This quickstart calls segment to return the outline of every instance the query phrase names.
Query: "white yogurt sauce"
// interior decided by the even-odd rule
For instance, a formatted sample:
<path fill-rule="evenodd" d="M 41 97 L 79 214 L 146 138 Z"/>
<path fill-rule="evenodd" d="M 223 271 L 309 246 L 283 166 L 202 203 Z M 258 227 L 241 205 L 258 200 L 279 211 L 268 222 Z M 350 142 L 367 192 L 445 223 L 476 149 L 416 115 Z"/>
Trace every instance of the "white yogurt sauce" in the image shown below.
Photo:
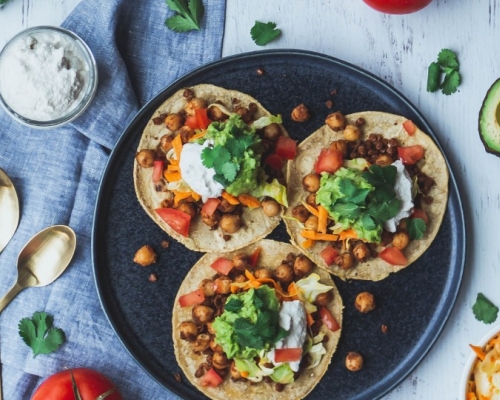
<path fill-rule="evenodd" d="M 495 347 L 487 353 L 485 359 L 477 364 L 474 370 L 474 378 L 476 386 L 476 392 L 479 398 L 486 398 L 490 400 L 500 400 L 500 353 Z"/>
<path fill-rule="evenodd" d="M 414 204 L 412 200 L 412 182 L 404 166 L 399 159 L 392 164 L 397 168 L 397 173 L 394 188 L 397 197 L 401 202 L 400 209 L 396 216 L 386 221 L 384 225 L 386 230 L 390 232 L 396 232 L 398 223 L 403 219 L 409 217 L 413 208 Z"/>
<path fill-rule="evenodd" d="M 284 301 L 281 306 L 279 314 L 279 325 L 290 333 L 287 336 L 276 343 L 275 348 L 277 349 L 290 348 L 302 348 L 306 339 L 307 329 L 307 316 L 302 302 L 298 300 L 292 301 Z M 290 367 L 295 372 L 299 371 L 300 359 L 299 361 L 289 362 Z M 280 365 L 282 363 L 276 363 L 274 357 L 275 353 L 274 349 L 269 352 L 268 358 L 276 365 Z"/>
<path fill-rule="evenodd" d="M 76 107 L 83 96 L 87 85 L 89 71 L 80 50 L 71 38 L 57 32 L 34 32 L 29 35 L 18 39 L 9 46 L 4 53 L 0 67 L 0 91 L 5 102 L 17 113 L 27 118 L 38 121 L 47 121 L 60 118 Z"/>
<path fill-rule="evenodd" d="M 212 144 L 210 140 L 206 140 L 202 145 L 195 143 L 187 143 L 183 145 L 180 157 L 179 165 L 182 177 L 192 190 L 200 195 L 204 202 L 209 198 L 219 197 L 221 195 L 224 188 L 221 184 L 213 179 L 216 171 L 212 168 L 206 168 L 202 163 L 201 154 L 203 149 Z"/>

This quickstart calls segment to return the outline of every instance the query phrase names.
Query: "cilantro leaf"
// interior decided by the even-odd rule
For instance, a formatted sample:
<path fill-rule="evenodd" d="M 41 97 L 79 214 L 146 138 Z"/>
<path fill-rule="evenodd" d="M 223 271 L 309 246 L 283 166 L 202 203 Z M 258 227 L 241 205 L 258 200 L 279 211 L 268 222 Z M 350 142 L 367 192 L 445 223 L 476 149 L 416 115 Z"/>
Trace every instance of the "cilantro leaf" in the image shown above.
<path fill-rule="evenodd" d="M 221 173 L 227 181 L 231 182 L 235 180 L 237 173 L 238 172 L 240 168 L 239 164 L 234 163 L 230 162 L 226 162 L 220 166 L 220 169 Z"/>
<path fill-rule="evenodd" d="M 427 227 L 425 222 L 423 219 L 419 218 L 410 218 L 407 222 L 407 229 L 410 239 L 414 240 L 418 240 L 422 239 L 424 233 Z"/>
<path fill-rule="evenodd" d="M 224 309 L 225 310 L 233 312 L 238 312 L 243 306 L 243 301 L 239 299 L 235 298 L 232 298 L 225 304 Z"/>
<path fill-rule="evenodd" d="M 481 293 L 478 293 L 476 301 L 472 308 L 474 315 L 476 319 L 483 322 L 487 324 L 493 323 L 496 320 L 499 309 L 489 300 Z"/>
<path fill-rule="evenodd" d="M 166 3 L 169 8 L 177 14 L 170 17 L 164 22 L 167 28 L 176 32 L 184 32 L 192 30 L 201 30 L 200 25 L 204 12 L 204 7 L 201 0 L 166 0 Z"/>
<path fill-rule="evenodd" d="M 460 84 L 460 77 L 459 72 L 455 70 L 450 73 L 446 74 L 443 82 L 441 86 L 442 90 L 442 94 L 449 95 L 456 92 L 459 84 Z"/>
<path fill-rule="evenodd" d="M 35 312 L 31 318 L 24 318 L 18 323 L 19 334 L 25 343 L 32 348 L 34 356 L 35 357 L 40 354 L 48 354 L 57 350 L 65 341 L 65 336 L 63 331 L 58 328 L 53 328 L 53 317 L 43 312 Z"/>
<path fill-rule="evenodd" d="M 458 69 L 459 67 L 457 56 L 454 52 L 448 49 L 443 49 L 439 52 L 438 57 L 438 64 L 443 68 L 449 68 L 453 70 Z"/>
<path fill-rule="evenodd" d="M 341 215 L 349 219 L 355 219 L 359 217 L 362 211 L 361 207 L 353 203 L 349 203 L 345 204 L 341 203 L 337 203 L 331 207 L 332 211 Z"/>
<path fill-rule="evenodd" d="M 428 69 L 427 90 L 429 92 L 434 92 L 438 90 L 440 85 L 440 80 L 441 72 L 439 64 L 437 62 L 433 62 L 429 65 Z"/>
<path fill-rule="evenodd" d="M 250 32 L 253 40 L 258 46 L 263 46 L 276 39 L 281 35 L 281 30 L 276 28 L 277 25 L 273 22 L 264 23 L 256 21 Z"/>
<path fill-rule="evenodd" d="M 434 92 L 441 88 L 442 94 L 449 95 L 456 92 L 461 80 L 459 72 L 459 62 L 456 53 L 449 49 L 442 49 L 439 53 L 436 62 L 432 62 L 428 67 L 427 88 L 427 92 Z"/>

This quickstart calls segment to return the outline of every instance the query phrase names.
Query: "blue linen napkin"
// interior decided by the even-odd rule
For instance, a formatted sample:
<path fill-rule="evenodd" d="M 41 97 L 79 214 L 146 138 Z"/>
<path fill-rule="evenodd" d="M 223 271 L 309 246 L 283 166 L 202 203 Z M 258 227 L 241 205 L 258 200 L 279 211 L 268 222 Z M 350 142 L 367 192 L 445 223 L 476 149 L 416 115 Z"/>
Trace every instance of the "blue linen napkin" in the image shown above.
<path fill-rule="evenodd" d="M 171 13 L 163 0 L 152 1 L 122 0 L 83 0 L 61 26 L 75 32 L 85 40 L 95 56 L 99 71 L 99 88 L 92 105 L 84 114 L 68 126 L 50 130 L 38 130 L 27 128 L 14 121 L 0 108 L 0 167 L 8 173 L 17 189 L 21 204 L 21 218 L 16 234 L 0 256 L 0 295 L 6 292 L 15 282 L 17 256 L 28 239 L 43 228 L 56 224 L 67 224 L 75 230 L 78 242 L 74 259 L 64 274 L 48 287 L 26 289 L 19 294 L 0 316 L 0 352 L 2 365 L 3 393 L 6 400 L 28 399 L 44 378 L 64 368 L 87 367 L 100 371 L 117 384 L 125 399 L 172 399 L 176 397 L 151 378 L 131 357 L 118 340 L 101 308 L 93 280 L 90 249 L 92 218 L 99 183 L 110 152 L 127 124 L 141 107 L 165 86 L 194 68 L 219 58 L 221 54 L 226 2 L 219 0 L 203 0 L 206 9 L 201 32 L 174 33 L 164 26 L 164 21 Z M 64 330 L 68 341 L 55 353 L 33 357 L 31 349 L 25 345 L 18 333 L 18 324 L 22 317 L 30 317 L 36 311 L 44 311 L 54 316 L 54 325 Z"/>

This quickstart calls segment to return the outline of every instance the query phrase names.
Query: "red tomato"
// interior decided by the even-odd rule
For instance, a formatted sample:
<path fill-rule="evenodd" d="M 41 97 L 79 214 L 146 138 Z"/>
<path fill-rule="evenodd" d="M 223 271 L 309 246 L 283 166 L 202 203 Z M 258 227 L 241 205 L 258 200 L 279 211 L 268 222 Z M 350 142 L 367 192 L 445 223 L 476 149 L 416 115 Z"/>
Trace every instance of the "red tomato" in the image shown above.
<path fill-rule="evenodd" d="M 398 249 L 394 247 L 387 247 L 379 253 L 379 257 L 383 260 L 392 265 L 407 265 L 408 263 L 407 259 L 406 258 L 402 252 Z"/>
<path fill-rule="evenodd" d="M 114 384 L 105 376 L 95 370 L 84 368 L 76 368 L 61 371 L 47 378 L 36 390 L 31 400 L 73 400 L 78 398 L 84 400 L 95 400 L 98 398 L 108 400 L 123 400 L 122 396 L 117 390 Z M 72 387 L 75 382 L 76 388 Z"/>
<path fill-rule="evenodd" d="M 204 129 L 208 128 L 208 127 L 212 121 L 208 118 L 207 113 L 207 109 L 195 109 L 195 116 L 197 120 L 199 130 L 200 129 Z"/>
<path fill-rule="evenodd" d="M 362 0 L 371 7 L 377 10 L 385 13 L 394 14 L 405 14 L 414 12 L 422 9 L 432 2 L 432 0 Z"/>
<path fill-rule="evenodd" d="M 223 380 L 212 367 L 210 370 L 205 373 L 201 379 L 201 383 L 200 381 L 201 386 L 217 387 L 219 385 L 223 382 Z"/>
<path fill-rule="evenodd" d="M 185 121 L 185 125 L 191 128 L 192 129 L 198 129 L 198 121 L 195 115 L 191 115 L 193 116 L 188 116 Z"/>
<path fill-rule="evenodd" d="M 204 204 L 201 210 L 201 211 L 205 213 L 209 216 L 212 216 L 215 211 L 220 203 L 222 201 L 217 198 L 209 198 Z"/>
<path fill-rule="evenodd" d="M 213 269 L 221 274 L 226 275 L 230 272 L 233 267 L 233 263 L 232 261 L 228 259 L 223 257 L 219 257 L 211 264 L 211 268 L 213 268 Z"/>
<path fill-rule="evenodd" d="M 410 120 L 406 120 L 403 124 L 404 129 L 405 129 L 408 134 L 408 135 L 413 136 L 417 130 L 416 125 Z"/>
<path fill-rule="evenodd" d="M 424 148 L 420 145 L 412 145 L 414 146 L 404 147 L 398 147 L 398 154 L 403 164 L 414 164 L 423 157 L 424 153 Z"/>
<path fill-rule="evenodd" d="M 279 155 L 275 154 L 270 154 L 265 160 L 265 164 L 270 166 L 272 168 L 277 170 L 281 170 L 283 166 L 283 160 Z"/>
<path fill-rule="evenodd" d="M 335 259 L 338 255 L 338 251 L 332 246 L 328 244 L 320 253 L 320 255 L 324 260 L 327 265 L 332 265 Z"/>
<path fill-rule="evenodd" d="M 325 326 L 333 332 L 338 331 L 336 330 L 340 329 L 340 325 L 339 324 L 335 318 L 331 313 L 328 308 L 327 308 L 323 306 L 319 308 L 319 314 Z"/>
<path fill-rule="evenodd" d="M 162 176 L 163 170 L 163 161 L 157 160 L 155 160 L 154 163 L 153 170 L 152 179 L 154 183 L 158 183 L 160 180 Z"/>
<path fill-rule="evenodd" d="M 414 209 L 411 215 L 410 214 L 410 218 L 419 218 L 423 220 L 427 225 L 428 221 L 428 218 L 425 212 L 421 209 Z"/>
<path fill-rule="evenodd" d="M 285 159 L 290 160 L 294 159 L 297 151 L 297 141 L 285 136 L 281 135 L 277 140 L 276 147 L 275 151 L 277 155 Z"/>
<path fill-rule="evenodd" d="M 201 303 L 206 299 L 202 288 L 195 290 L 194 291 L 179 297 L 179 304 L 181 307 L 185 307 Z"/>
<path fill-rule="evenodd" d="M 315 165 L 315 172 L 319 174 L 319 173 L 324 172 L 333 173 L 337 171 L 341 167 L 343 163 L 343 152 L 335 150 L 323 149 L 320 154 L 318 159 Z"/>
<path fill-rule="evenodd" d="M 171 208 L 158 208 L 160 209 L 155 209 L 156 213 L 175 231 L 180 234 L 187 237 L 188 235 L 191 218 L 190 215 L 178 210 Z"/>
<path fill-rule="evenodd" d="M 276 363 L 281 362 L 291 362 L 298 361 L 301 359 L 302 353 L 302 348 L 285 348 L 283 349 L 276 349 L 275 352 L 274 360 Z"/>

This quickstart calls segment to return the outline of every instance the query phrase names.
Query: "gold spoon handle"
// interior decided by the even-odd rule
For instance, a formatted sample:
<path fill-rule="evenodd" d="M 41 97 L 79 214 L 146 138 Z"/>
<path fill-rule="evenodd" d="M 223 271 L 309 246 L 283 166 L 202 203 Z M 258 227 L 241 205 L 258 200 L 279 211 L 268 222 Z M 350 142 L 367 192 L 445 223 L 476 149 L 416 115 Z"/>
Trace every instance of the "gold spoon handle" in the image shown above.
<path fill-rule="evenodd" d="M 24 287 L 16 283 L 4 296 L 4 297 L 0 299 L 0 314 L 3 310 L 12 300 Z"/>

